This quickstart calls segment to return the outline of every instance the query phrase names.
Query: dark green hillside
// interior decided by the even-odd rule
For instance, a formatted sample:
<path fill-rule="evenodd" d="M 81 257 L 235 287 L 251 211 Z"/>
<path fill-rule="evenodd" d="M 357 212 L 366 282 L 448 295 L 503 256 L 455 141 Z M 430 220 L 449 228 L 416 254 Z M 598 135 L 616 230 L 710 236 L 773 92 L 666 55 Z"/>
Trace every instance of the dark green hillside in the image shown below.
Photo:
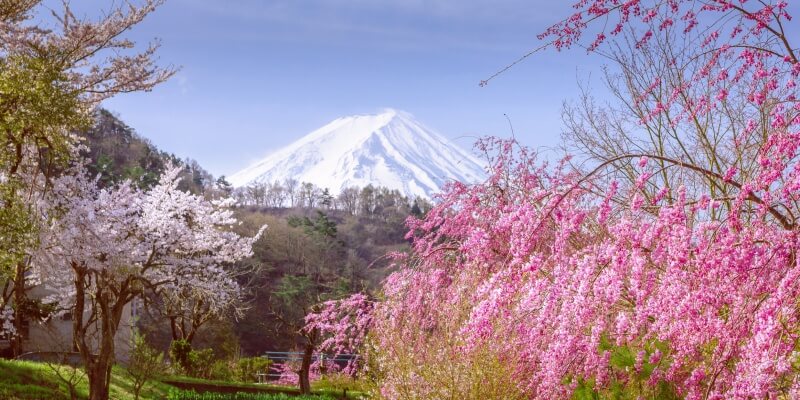
<path fill-rule="evenodd" d="M 183 182 L 184 189 L 197 193 L 201 193 L 213 184 L 213 177 L 193 160 L 181 160 L 174 155 L 158 149 L 147 139 L 141 136 L 108 110 L 100 109 L 96 113 L 94 126 L 87 131 L 78 133 L 87 148 L 82 154 L 91 160 L 89 167 L 90 173 L 99 175 L 102 183 L 113 183 L 126 179 L 130 179 L 143 187 L 149 187 L 156 183 L 158 178 L 168 163 L 181 164 L 186 165 L 186 177 Z"/>

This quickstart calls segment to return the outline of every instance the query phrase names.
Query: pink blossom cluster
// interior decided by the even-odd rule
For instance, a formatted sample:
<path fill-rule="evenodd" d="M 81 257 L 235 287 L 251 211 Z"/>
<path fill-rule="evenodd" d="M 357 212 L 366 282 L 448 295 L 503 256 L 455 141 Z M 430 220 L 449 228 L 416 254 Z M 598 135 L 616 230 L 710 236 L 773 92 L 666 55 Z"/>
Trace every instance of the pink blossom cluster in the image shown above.
<path fill-rule="evenodd" d="M 606 217 L 608 202 L 584 189 L 587 179 L 562 165 L 551 168 L 536 164 L 535 158 L 512 142 L 486 141 L 483 145 L 500 151 L 489 180 L 479 185 L 452 184 L 425 219 L 411 221 L 415 253 L 403 269 L 389 277 L 384 288 L 386 299 L 377 306 L 374 334 L 377 348 L 394 348 L 401 337 L 404 351 L 413 354 L 432 351 L 428 343 L 445 332 L 456 333 L 458 350 L 464 354 L 477 351 L 496 354 L 511 371 L 520 390 L 531 398 L 568 398 L 581 382 L 600 390 L 612 383 L 643 383 L 646 392 L 666 383 L 684 398 L 759 398 L 799 394 L 796 346 L 800 333 L 797 299 L 800 294 L 799 268 L 796 264 L 797 234 L 764 215 L 741 224 L 742 214 L 721 222 L 706 219 L 715 201 L 689 202 L 681 190 L 675 202 L 661 207 L 656 216 L 635 207 L 619 208 Z M 611 354 L 620 347 L 634 352 L 638 361 L 628 369 L 611 364 Z M 384 393 L 402 393 L 409 381 L 386 378 Z M 630 372 L 647 368 L 646 376 Z M 396 343 L 381 343 L 382 338 L 389 338 Z M 436 382 L 414 382 L 418 386 Z"/>
<path fill-rule="evenodd" d="M 578 391 L 624 390 L 641 399 L 669 394 L 688 399 L 800 398 L 800 267 L 797 260 L 800 207 L 800 109 L 796 84 L 800 67 L 787 25 L 791 20 L 786 1 L 582 0 L 575 4 L 575 13 L 542 34 L 558 49 L 575 45 L 586 33 L 596 35 L 588 48 L 597 51 L 618 36 L 632 35 L 631 49 L 641 52 L 670 48 L 669 40 L 683 38 L 686 52 L 659 60 L 682 74 L 654 78 L 630 104 L 644 110 L 640 124 L 674 130 L 688 141 L 712 137 L 716 142 L 707 163 L 695 163 L 689 150 L 682 158 L 647 149 L 605 160 L 588 172 L 572 165 L 568 157 L 554 165 L 538 162 L 535 154 L 513 141 L 486 139 L 478 143 L 479 150 L 492 156 L 489 179 L 477 185 L 449 184 L 425 218 L 409 220 L 412 254 L 397 259 L 399 269 L 385 280 L 381 301 L 374 306 L 367 348 L 374 354 L 383 398 L 460 398 L 473 385 L 480 392 L 499 374 L 510 378 L 495 383 L 515 386 L 501 398 L 569 399 Z M 613 179 L 615 163 L 630 161 L 628 183 Z M 704 131 L 707 121 L 720 118 L 727 122 L 716 132 Z M 647 47 L 666 37 L 667 47 Z"/>
<path fill-rule="evenodd" d="M 721 102 L 732 96 L 741 96 L 757 106 L 777 102 L 775 107 L 770 110 L 771 128 L 784 129 L 797 122 L 797 109 L 796 82 L 800 73 L 800 63 L 796 46 L 791 42 L 789 4 L 786 0 L 761 1 L 733 0 L 716 0 L 700 2 L 689 0 L 582 0 L 574 3 L 575 13 L 550 27 L 538 37 L 555 48 L 562 49 L 577 45 L 585 35 L 595 38 L 586 47 L 593 52 L 620 36 L 631 35 L 637 49 L 642 50 L 657 36 L 672 36 L 676 46 L 680 43 L 690 43 L 695 50 L 689 54 L 674 53 L 662 60 L 688 72 L 688 76 L 652 108 L 651 119 L 672 110 L 678 116 L 670 121 L 674 124 L 713 112 Z M 650 91 L 662 86 L 661 77 L 654 77 Z M 692 86 L 702 86 L 702 90 L 690 91 Z M 648 96 L 648 90 L 638 96 Z"/>
<path fill-rule="evenodd" d="M 318 311 L 308 314 L 305 318 L 304 332 L 316 331 L 323 340 L 317 347 L 318 351 L 335 355 L 348 354 L 356 354 L 361 350 L 372 323 L 372 312 L 374 304 L 365 294 L 357 293 L 343 299 L 327 301 L 321 304 Z M 354 374 L 359 365 L 357 356 L 349 360 L 344 370 L 345 373 Z"/>
<path fill-rule="evenodd" d="M 299 362 L 293 361 L 284 361 L 286 362 L 276 363 L 270 366 L 271 373 L 280 374 L 275 383 L 288 386 L 298 386 L 299 382 Z M 321 379 L 324 373 L 334 373 L 339 371 L 339 366 L 329 359 L 322 358 L 318 355 L 314 362 L 311 363 L 309 371 L 309 382 L 315 382 Z"/>

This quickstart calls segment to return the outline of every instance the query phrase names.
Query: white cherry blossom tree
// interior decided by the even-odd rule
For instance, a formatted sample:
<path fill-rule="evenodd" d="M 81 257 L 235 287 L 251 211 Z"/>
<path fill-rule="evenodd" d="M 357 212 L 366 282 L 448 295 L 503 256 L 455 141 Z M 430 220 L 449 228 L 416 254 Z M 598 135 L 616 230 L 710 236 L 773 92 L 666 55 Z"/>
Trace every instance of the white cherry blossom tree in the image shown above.
<path fill-rule="evenodd" d="M 89 127 L 93 109 L 102 101 L 117 94 L 139 91 L 148 91 L 174 74 L 177 70 L 172 67 L 160 67 L 156 63 L 157 40 L 141 46 L 129 39 L 129 31 L 159 7 L 165 0 L 136 0 L 108 3 L 90 17 L 74 11 L 69 0 L 53 3 L 40 0 L 0 0 L 0 292 L 0 336 L 11 338 L 14 354 L 21 352 L 22 339 L 14 334 L 31 315 L 26 310 L 30 255 L 36 245 L 37 217 L 30 209 L 30 194 L 39 188 L 29 187 L 24 166 L 32 163 L 36 172 L 51 177 L 53 170 L 63 169 L 78 142 L 73 132 Z"/>
<path fill-rule="evenodd" d="M 263 229 L 254 238 L 242 237 L 229 229 L 237 222 L 228 206 L 232 205 L 230 200 L 209 201 L 195 195 L 178 190 L 180 167 L 171 167 L 164 173 L 158 185 L 148 191 L 137 190 L 130 182 L 101 189 L 80 170 L 57 179 L 45 213 L 52 223 L 41 237 L 42 246 L 34 265 L 43 282 L 53 288 L 63 304 L 69 304 L 73 311 L 73 332 L 75 344 L 81 354 L 89 378 L 90 399 L 107 399 L 111 370 L 114 360 L 114 340 L 126 305 L 145 293 L 165 293 L 190 286 L 214 307 L 227 305 L 232 297 L 238 296 L 238 286 L 229 268 L 230 264 L 251 254 L 253 244 Z M 98 326 L 97 343 L 92 342 L 92 330 Z"/>

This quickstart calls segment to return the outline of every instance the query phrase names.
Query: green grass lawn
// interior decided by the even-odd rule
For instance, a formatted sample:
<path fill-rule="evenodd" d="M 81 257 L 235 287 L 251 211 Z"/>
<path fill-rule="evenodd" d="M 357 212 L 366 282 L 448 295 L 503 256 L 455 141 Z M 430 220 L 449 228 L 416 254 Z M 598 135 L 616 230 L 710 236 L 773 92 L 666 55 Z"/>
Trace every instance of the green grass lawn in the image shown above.
<path fill-rule="evenodd" d="M 60 380 L 53 368 L 58 368 L 65 373 L 69 371 L 68 367 L 50 365 L 43 363 L 0 359 L 0 399 L 19 400 L 63 399 L 69 400 L 69 392 L 67 384 Z M 122 368 L 114 367 L 110 392 L 110 398 L 122 400 L 130 400 L 134 399 L 131 380 L 127 377 Z M 161 399 L 165 398 L 171 386 L 158 382 L 149 382 L 142 391 L 140 399 Z M 88 398 L 88 382 L 85 377 L 77 386 L 77 391 L 80 398 Z"/>
<path fill-rule="evenodd" d="M 69 392 L 67 384 L 59 379 L 54 368 L 58 368 L 63 374 L 71 370 L 67 367 L 37 362 L 0 359 L 0 400 L 39 400 L 44 399 L 69 400 Z M 171 389 L 176 388 L 195 390 L 199 392 L 208 391 L 227 393 L 245 392 L 258 393 L 285 393 L 289 395 L 299 394 L 297 388 L 275 385 L 254 384 L 207 380 L 183 377 L 164 377 L 162 381 L 152 381 L 147 383 L 140 396 L 141 399 L 166 399 Z M 110 392 L 110 398 L 116 400 L 133 400 L 133 384 L 122 367 L 114 367 Z M 336 398 L 341 398 L 342 390 L 324 385 L 315 387 L 314 394 L 329 395 Z M 85 400 L 88 396 L 88 383 L 85 377 L 77 384 L 77 391 L 80 398 Z M 360 397 L 358 392 L 348 390 L 348 399 L 355 399 Z"/>
<path fill-rule="evenodd" d="M 271 394 L 269 393 L 246 393 L 224 394 L 208 392 L 204 393 L 199 393 L 191 391 L 183 391 L 175 390 L 170 392 L 167 400 L 339 400 L 336 397 L 323 395 L 309 395 L 305 396 L 297 395 L 288 395 L 284 393 Z"/>
<path fill-rule="evenodd" d="M 263 392 L 272 393 L 284 393 L 292 395 L 299 395 L 299 389 L 293 386 L 232 382 L 225 381 L 207 380 L 182 376 L 180 377 L 166 377 L 162 380 L 166 383 L 172 384 L 183 389 L 191 389 L 199 392 L 208 391 L 215 391 L 229 393 L 238 392 L 236 391 L 255 393 Z M 317 395 L 326 395 L 337 398 L 342 398 L 344 391 L 338 387 L 333 387 L 325 382 L 318 382 L 312 385 L 312 392 Z M 362 393 L 357 390 L 347 389 L 347 399 L 357 399 L 362 398 Z"/>
<path fill-rule="evenodd" d="M 298 391 L 297 387 L 289 387 L 281 385 L 263 384 L 235 382 L 216 380 L 209 380 L 183 376 L 170 376 L 164 378 L 163 381 L 179 384 L 192 384 L 240 388 L 249 389 L 268 390 L 273 389 L 281 391 Z"/>

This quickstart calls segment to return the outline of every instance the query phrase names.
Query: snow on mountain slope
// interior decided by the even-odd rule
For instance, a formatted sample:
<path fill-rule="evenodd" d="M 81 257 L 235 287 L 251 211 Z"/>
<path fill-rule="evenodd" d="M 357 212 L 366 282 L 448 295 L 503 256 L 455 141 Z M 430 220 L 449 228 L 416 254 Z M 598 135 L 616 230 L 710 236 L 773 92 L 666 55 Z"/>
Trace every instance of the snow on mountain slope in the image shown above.
<path fill-rule="evenodd" d="M 475 182 L 485 178 L 484 165 L 475 157 L 440 135 L 423 126 L 408 113 L 390 109 L 376 115 L 362 115 L 339 118 L 318 129 L 251 166 L 229 177 L 233 186 L 242 187 L 254 182 L 270 182 L 294 179 L 300 182 L 309 182 L 323 188 L 328 188 L 334 195 L 347 186 L 363 187 L 369 184 L 396 189 L 410 197 L 420 196 L 429 198 L 441 189 L 445 182 L 452 180 Z"/>

